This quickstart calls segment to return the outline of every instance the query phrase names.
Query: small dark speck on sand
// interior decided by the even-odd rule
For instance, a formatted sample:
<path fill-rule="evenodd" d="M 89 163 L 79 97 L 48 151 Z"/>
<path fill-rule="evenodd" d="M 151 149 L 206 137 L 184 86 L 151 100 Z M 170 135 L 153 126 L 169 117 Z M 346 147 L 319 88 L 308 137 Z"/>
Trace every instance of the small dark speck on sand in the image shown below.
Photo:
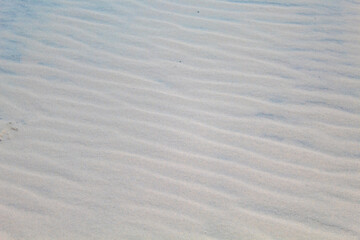
<path fill-rule="evenodd" d="M 196 12 L 199 13 L 199 11 Z"/>
<path fill-rule="evenodd" d="M 179 62 L 180 63 L 182 63 L 181 59 Z"/>

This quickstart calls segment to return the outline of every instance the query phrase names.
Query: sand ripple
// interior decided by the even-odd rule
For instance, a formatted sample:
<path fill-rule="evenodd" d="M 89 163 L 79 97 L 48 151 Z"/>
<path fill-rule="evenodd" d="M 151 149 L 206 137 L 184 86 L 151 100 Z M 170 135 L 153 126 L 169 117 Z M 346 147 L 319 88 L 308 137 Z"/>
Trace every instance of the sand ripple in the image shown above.
<path fill-rule="evenodd" d="M 332 240 L 359 239 L 360 233 L 360 92 L 359 3 L 355 1 L 291 1 L 191 0 L 116 1 L 108 0 L 0 1 L 0 239 L 209 239 L 317 239 Z"/>

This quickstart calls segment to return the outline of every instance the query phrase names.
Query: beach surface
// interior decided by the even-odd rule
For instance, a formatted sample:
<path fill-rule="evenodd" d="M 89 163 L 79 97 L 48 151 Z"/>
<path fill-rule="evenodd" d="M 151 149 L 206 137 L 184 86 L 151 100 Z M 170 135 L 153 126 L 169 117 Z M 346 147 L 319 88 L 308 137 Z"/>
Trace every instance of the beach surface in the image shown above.
<path fill-rule="evenodd" d="M 360 2 L 348 0 L 263 0 L 259 1 L 225 0 L 75 0 L 32 1 L 0 0 L 0 240 L 297 240 L 360 240 Z"/>

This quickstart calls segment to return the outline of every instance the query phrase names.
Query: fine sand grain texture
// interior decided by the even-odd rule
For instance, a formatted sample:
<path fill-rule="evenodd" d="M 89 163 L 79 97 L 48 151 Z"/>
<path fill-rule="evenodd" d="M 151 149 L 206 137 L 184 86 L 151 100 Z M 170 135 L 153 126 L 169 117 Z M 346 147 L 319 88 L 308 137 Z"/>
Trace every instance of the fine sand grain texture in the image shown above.
<path fill-rule="evenodd" d="M 56 0 L 46 1 L 0 0 L 0 240 L 285 240 L 360 240 L 360 2 L 355 0 L 150 0 Z"/>

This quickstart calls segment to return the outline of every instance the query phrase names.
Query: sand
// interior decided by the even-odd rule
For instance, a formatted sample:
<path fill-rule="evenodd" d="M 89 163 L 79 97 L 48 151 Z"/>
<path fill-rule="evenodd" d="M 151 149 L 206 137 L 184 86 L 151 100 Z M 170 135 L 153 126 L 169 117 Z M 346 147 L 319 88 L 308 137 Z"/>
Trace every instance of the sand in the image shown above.
<path fill-rule="evenodd" d="M 136 0 L 126 1 L 104 0 L 64 0 L 42 1 L 0 0 L 0 240 L 87 240 L 91 239 L 214 240 L 341 240 L 360 239 L 360 30 L 360 2 L 354 1 L 296 0 L 292 1 L 272 0 L 253 1 L 231 0 Z"/>

